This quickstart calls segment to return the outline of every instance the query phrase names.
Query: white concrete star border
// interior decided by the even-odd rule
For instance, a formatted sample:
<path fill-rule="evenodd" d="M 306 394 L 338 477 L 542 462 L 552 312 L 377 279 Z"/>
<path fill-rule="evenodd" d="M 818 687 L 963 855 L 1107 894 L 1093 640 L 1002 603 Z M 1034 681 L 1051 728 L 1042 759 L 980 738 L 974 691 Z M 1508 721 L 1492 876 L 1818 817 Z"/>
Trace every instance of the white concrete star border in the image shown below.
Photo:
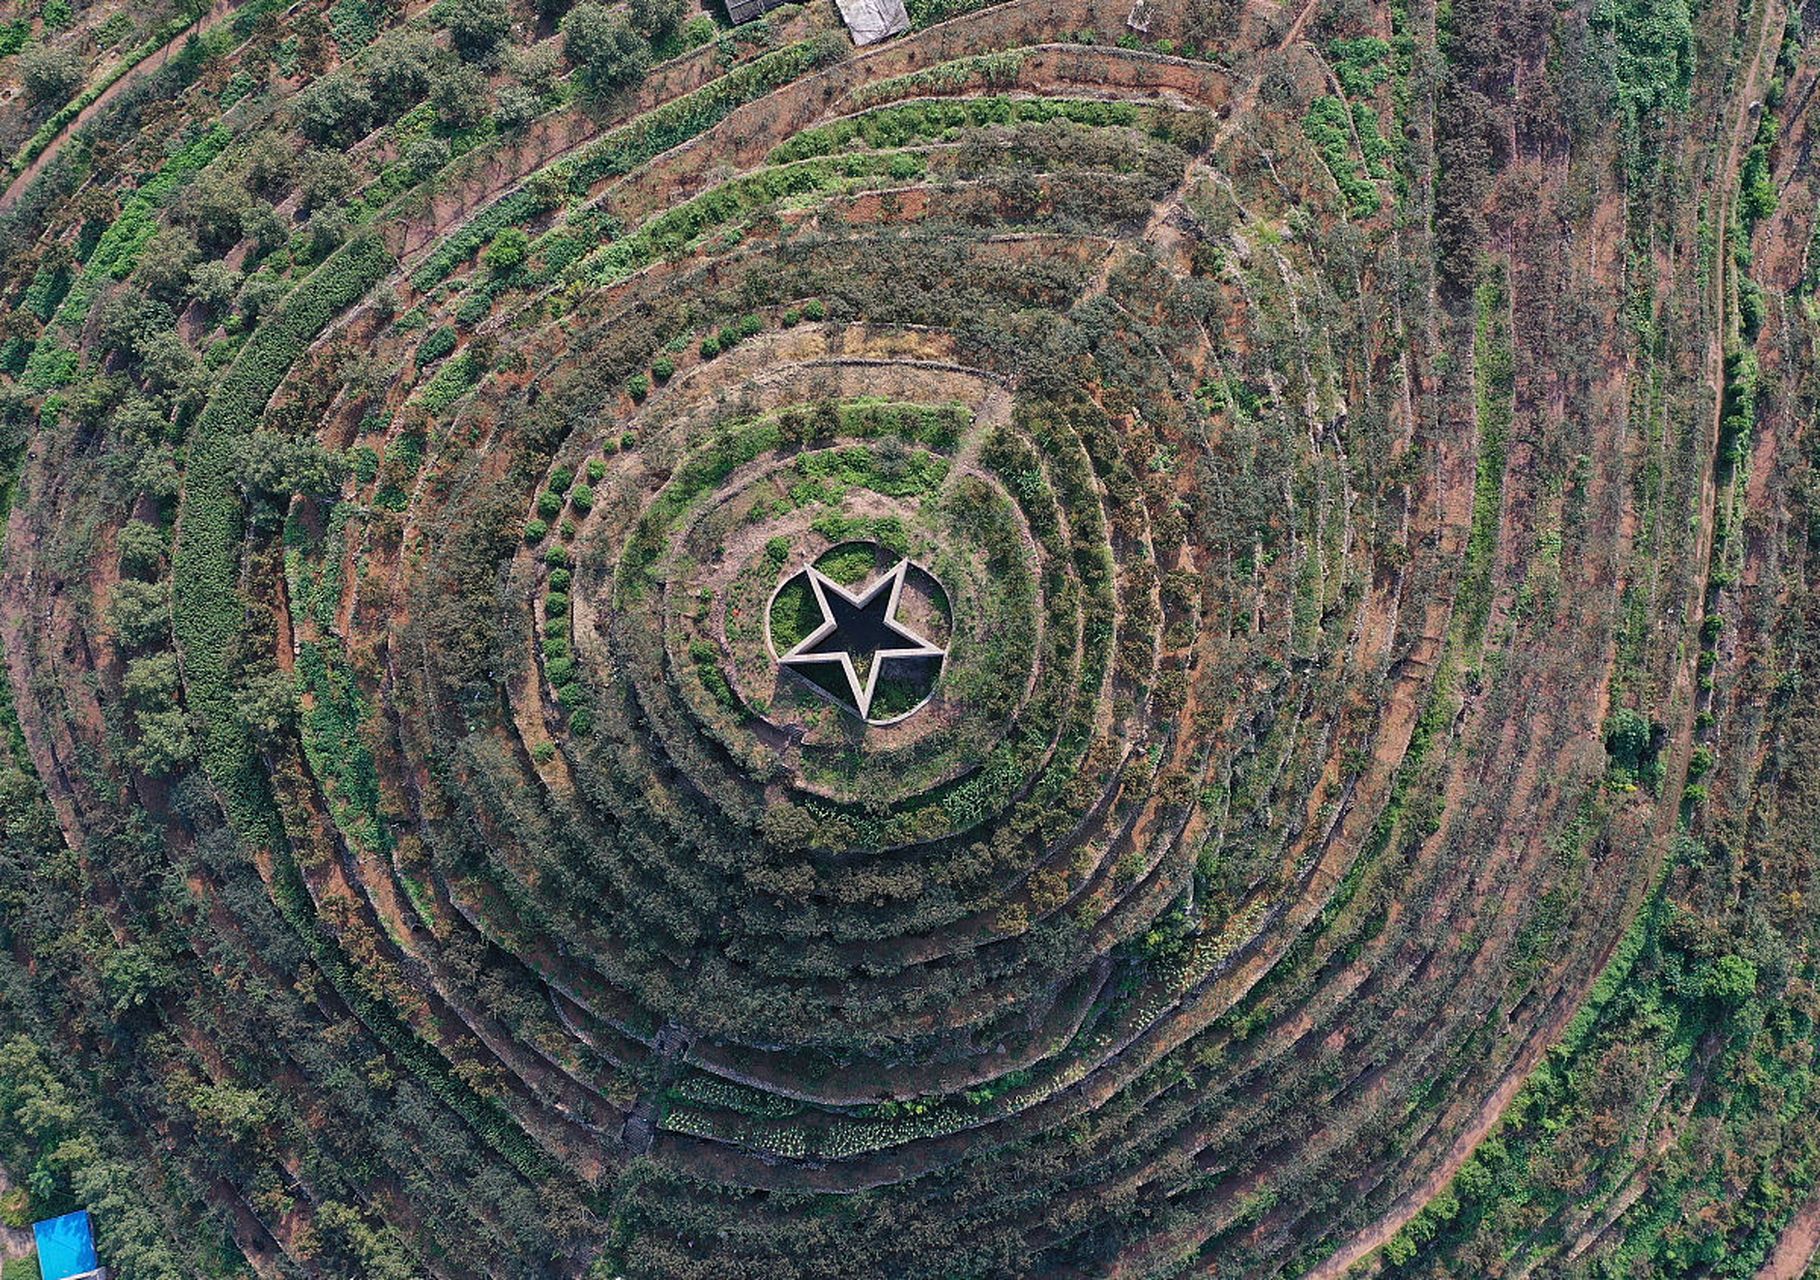
<path fill-rule="evenodd" d="M 947 650 L 929 641 L 897 620 L 896 615 L 911 561 L 903 559 L 863 590 L 851 591 L 810 564 L 803 568 L 822 617 L 821 623 L 787 652 L 776 656 L 780 665 L 788 669 L 839 664 L 852 698 L 841 701 L 819 681 L 807 680 L 811 687 L 851 711 L 868 724 L 881 725 L 894 723 L 914 713 L 927 699 L 899 715 L 875 720 L 870 713 L 881 669 L 887 661 L 901 659 L 943 659 Z M 828 593 L 837 593 L 849 607 L 863 611 L 882 591 L 890 591 L 882 619 L 885 628 L 903 642 L 900 646 L 876 649 L 863 682 L 847 650 L 818 653 L 810 652 L 837 629 L 837 621 L 828 602 Z M 786 578 L 773 594 L 772 600 L 792 579 Z M 767 606 L 767 639 L 771 607 Z"/>

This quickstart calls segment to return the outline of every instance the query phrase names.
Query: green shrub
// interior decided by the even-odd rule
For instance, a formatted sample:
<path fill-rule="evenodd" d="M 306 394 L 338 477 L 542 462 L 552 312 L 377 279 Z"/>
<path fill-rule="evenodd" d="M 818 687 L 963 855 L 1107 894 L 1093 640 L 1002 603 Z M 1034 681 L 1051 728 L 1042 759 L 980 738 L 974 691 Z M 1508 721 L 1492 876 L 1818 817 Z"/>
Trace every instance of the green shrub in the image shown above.
<path fill-rule="evenodd" d="M 135 519 L 128 522 L 122 529 L 118 540 L 121 568 L 126 574 L 148 578 L 156 577 L 168 548 L 168 538 L 164 531 L 155 525 Z"/>
<path fill-rule="evenodd" d="M 546 520 L 552 520 L 560 515 L 563 505 L 563 499 L 559 493 L 550 490 L 546 490 L 538 496 L 536 507 L 539 515 Z"/>
<path fill-rule="evenodd" d="M 464 327 L 471 328 L 486 318 L 491 309 L 492 299 L 486 290 L 473 292 L 464 299 L 456 314 L 456 322 Z"/>
<path fill-rule="evenodd" d="M 577 80 L 596 92 L 603 92 L 641 80 L 650 59 L 650 45 L 632 26 L 623 14 L 613 12 L 595 0 L 583 0 L 565 16 L 561 26 L 564 54 L 576 68 Z"/>
<path fill-rule="evenodd" d="M 453 351 L 457 344 L 457 336 L 453 328 L 445 325 L 437 328 L 427 335 L 419 345 L 416 352 L 416 361 L 419 366 L 424 366 L 441 359 Z"/>
<path fill-rule="evenodd" d="M 496 275 L 508 275 L 518 270 L 523 264 L 527 256 L 529 240 L 525 232 L 517 227 L 508 227 L 497 233 L 483 255 L 484 264 Z"/>
<path fill-rule="evenodd" d="M 534 544 L 543 540 L 548 531 L 548 525 L 543 519 L 533 518 L 525 524 L 523 533 L 524 539 L 528 544 Z"/>

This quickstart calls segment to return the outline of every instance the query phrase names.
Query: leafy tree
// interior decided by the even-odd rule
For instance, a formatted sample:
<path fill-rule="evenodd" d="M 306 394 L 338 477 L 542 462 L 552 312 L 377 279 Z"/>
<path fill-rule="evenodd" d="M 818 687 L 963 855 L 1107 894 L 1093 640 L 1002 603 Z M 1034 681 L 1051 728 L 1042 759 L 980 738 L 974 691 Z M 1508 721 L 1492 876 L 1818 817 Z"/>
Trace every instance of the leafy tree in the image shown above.
<path fill-rule="evenodd" d="M 305 69 L 313 74 L 320 74 L 327 65 L 329 28 L 327 23 L 319 12 L 312 8 L 306 8 L 297 14 L 290 24 L 291 36 L 296 39 L 299 53 L 299 60 Z"/>
<path fill-rule="evenodd" d="M 641 79 L 648 62 L 649 46 L 622 14 L 613 12 L 596 0 L 584 0 L 568 13 L 562 24 L 564 54 L 576 68 L 578 78 L 592 90 L 603 92 Z"/>
<path fill-rule="evenodd" d="M 673 32 L 680 23 L 686 9 L 686 0 L 631 0 L 630 9 L 632 25 L 650 40 L 659 40 Z"/>
<path fill-rule="evenodd" d="M 300 167 L 300 192 L 303 211 L 308 212 L 334 203 L 344 198 L 354 187 L 354 176 L 351 164 L 344 152 L 330 148 L 313 148 L 304 154 Z"/>
<path fill-rule="evenodd" d="M 152 237 L 142 257 L 139 278 L 153 298 L 173 304 L 182 302 L 187 296 L 191 273 L 201 256 L 193 234 L 184 227 L 165 227 Z"/>
<path fill-rule="evenodd" d="M 137 489 L 152 499 L 162 502 L 174 499 L 181 490 L 182 477 L 176 463 L 174 448 L 168 443 L 160 443 L 142 452 L 135 460 L 132 469 L 132 482 Z"/>
<path fill-rule="evenodd" d="M 205 172 L 193 185 L 180 207 L 187 220 L 195 229 L 201 247 L 209 253 L 219 255 L 232 248 L 241 237 L 243 220 L 250 203 L 247 191 L 241 183 L 218 173 Z"/>
<path fill-rule="evenodd" d="M 279 497 L 300 493 L 315 496 L 326 496 L 339 490 L 347 469 L 346 457 L 338 451 L 328 449 L 312 438 L 298 438 L 261 428 L 237 441 L 234 448 L 237 480 L 248 494 Z"/>
<path fill-rule="evenodd" d="M 438 119 L 443 126 L 452 130 L 466 129 L 478 124 L 486 117 L 488 105 L 486 76 L 476 67 L 465 63 L 458 63 L 439 73 L 432 82 L 430 98 Z"/>
<path fill-rule="evenodd" d="M 299 126 L 311 141 L 322 144 L 345 145 L 363 137 L 374 114 L 374 102 L 366 82 L 344 71 L 320 78 L 298 96 L 296 109 Z"/>
<path fill-rule="evenodd" d="M 1701 985 L 1707 997 L 1727 1005 L 1741 1006 L 1755 994 L 1758 978 L 1756 966 L 1744 957 L 1734 954 L 1727 954 L 1718 958 L 1703 972 Z"/>
<path fill-rule="evenodd" d="M 128 288 L 109 296 L 97 310 L 97 340 L 101 349 L 119 352 L 135 360 L 145 343 L 158 333 L 167 332 L 174 323 L 174 316 L 169 306 L 155 301 L 139 290 Z"/>
<path fill-rule="evenodd" d="M 56 106 L 68 101 L 82 85 L 84 77 L 82 61 L 75 50 L 66 46 L 54 47 L 34 43 L 19 55 L 18 72 L 29 101 L 38 106 Z"/>
<path fill-rule="evenodd" d="M 818 831 L 818 824 L 812 814 L 803 806 L 792 804 L 777 804 L 767 808 L 760 822 L 760 832 L 767 844 L 778 850 L 790 851 L 812 847 Z"/>
<path fill-rule="evenodd" d="M 523 85 L 508 84 L 501 89 L 493 114 L 494 124 L 503 133 L 509 133 L 524 129 L 540 114 L 541 106 L 538 96 Z"/>
<path fill-rule="evenodd" d="M 265 742 L 271 742 L 280 737 L 294 721 L 297 713 L 297 694 L 295 680 L 290 674 L 273 667 L 262 672 L 250 673 L 244 676 L 236 689 L 235 700 L 240 717 L 255 737 Z"/>
<path fill-rule="evenodd" d="M 412 31 L 389 34 L 375 45 L 368 65 L 367 82 L 370 94 L 379 112 L 386 117 L 396 117 L 423 99 L 430 89 L 433 68 L 438 50 L 435 41 L 425 33 Z"/>
<path fill-rule="evenodd" d="M 1608 719 L 1605 730 L 1605 745 L 1614 767 L 1634 776 L 1644 773 L 1655 756 L 1655 729 L 1649 720 L 1633 709 L 1621 708 Z"/>
<path fill-rule="evenodd" d="M 191 275 L 190 293 L 211 315 L 219 317 L 227 312 L 234 302 L 240 286 L 241 274 L 220 260 L 200 264 Z"/>
<path fill-rule="evenodd" d="M 141 346 L 140 367 L 148 389 L 165 397 L 175 408 L 197 403 L 207 394 L 207 376 L 196 354 L 175 331 L 165 331 L 152 336 Z"/>
<path fill-rule="evenodd" d="M 414 1280 L 417 1274 L 394 1231 L 388 1226 L 375 1226 L 366 1221 L 356 1209 L 336 1201 L 323 1201 L 315 1220 L 327 1237 L 333 1254 L 342 1261 L 346 1274 L 358 1274 L 373 1280 Z"/>
<path fill-rule="evenodd" d="M 306 227 L 311 255 L 317 260 L 325 258 L 336 248 L 345 241 L 351 228 L 350 220 L 345 209 L 339 206 L 332 206 L 317 210 L 311 217 Z"/>
<path fill-rule="evenodd" d="M 118 582 L 112 591 L 109 607 L 109 622 L 118 641 L 127 648 L 140 648 L 167 636 L 170 622 L 170 587 L 168 581 L 144 582 L 129 579 Z"/>
<path fill-rule="evenodd" d="M 297 158 L 285 141 L 273 133 L 262 133 L 250 143 L 245 162 L 244 179 L 248 191 L 267 200 L 278 200 L 292 188 L 297 176 Z"/>
<path fill-rule="evenodd" d="M 513 70 L 524 87 L 540 99 L 550 94 L 555 87 L 560 68 L 560 60 L 556 50 L 547 44 L 540 44 L 516 53 L 512 63 Z"/>
<path fill-rule="evenodd" d="M 279 302 L 284 292 L 282 283 L 274 276 L 261 272 L 248 277 L 243 286 L 238 301 L 238 307 L 249 322 L 256 322 Z"/>
<path fill-rule="evenodd" d="M 289 238 L 290 228 L 269 203 L 261 200 L 252 203 L 242 217 L 241 231 L 243 236 L 252 242 L 254 254 L 259 257 L 269 253 L 285 243 Z"/>
<path fill-rule="evenodd" d="M 422 137 L 413 142 L 404 155 L 404 163 L 413 177 L 420 180 L 434 174 L 447 164 L 450 157 L 450 149 L 448 143 L 437 137 Z"/>
<path fill-rule="evenodd" d="M 168 542 L 163 530 L 151 523 L 137 519 L 128 521 L 123 527 L 117 540 L 122 570 L 136 577 L 152 578 L 157 575 L 168 547 Z"/>
<path fill-rule="evenodd" d="M 25 1138 L 21 1154 L 29 1154 L 21 1166 L 27 1188 L 42 1203 L 56 1194 L 63 1179 L 50 1155 L 61 1139 L 76 1128 L 79 1117 L 69 1089 L 56 1075 L 41 1046 L 22 1034 L 0 1044 L 0 1112 L 6 1119 L 10 1147 L 17 1137 Z"/>
<path fill-rule="evenodd" d="M 128 662 L 122 684 L 122 690 L 126 698 L 137 706 L 147 708 L 166 707 L 174 702 L 181 683 L 175 654 L 168 650 L 134 658 Z"/>
<path fill-rule="evenodd" d="M 269 1101 L 262 1091 L 223 1082 L 200 1085 L 190 1092 L 186 1101 L 192 1113 L 204 1128 L 230 1140 L 244 1142 L 254 1137 L 271 1122 L 271 1110 Z"/>
<path fill-rule="evenodd" d="M 528 250 L 528 236 L 523 230 L 516 228 L 505 228 L 497 234 L 484 253 L 483 259 L 488 269 L 497 275 L 506 276 L 514 272 L 524 263 Z"/>
<path fill-rule="evenodd" d="M 127 395 L 115 409 L 109 424 L 110 451 L 124 457 L 137 458 L 156 446 L 169 430 L 169 414 L 147 397 L 134 392 Z"/>
<path fill-rule="evenodd" d="M 176 707 L 138 711 L 135 721 L 138 737 L 128 752 L 128 758 L 133 767 L 151 776 L 166 776 L 194 759 L 196 746 L 188 712 Z"/>
<path fill-rule="evenodd" d="M 109 1012 L 115 1017 L 152 1004 L 159 991 L 172 983 L 175 976 L 169 960 L 142 944 L 126 943 L 109 952 L 102 964 L 100 973 L 101 987 L 109 1002 Z"/>
<path fill-rule="evenodd" d="M 478 59 L 490 54 L 510 28 L 510 14 L 505 0 L 446 0 L 437 10 L 451 34 L 454 46 L 465 58 Z"/>

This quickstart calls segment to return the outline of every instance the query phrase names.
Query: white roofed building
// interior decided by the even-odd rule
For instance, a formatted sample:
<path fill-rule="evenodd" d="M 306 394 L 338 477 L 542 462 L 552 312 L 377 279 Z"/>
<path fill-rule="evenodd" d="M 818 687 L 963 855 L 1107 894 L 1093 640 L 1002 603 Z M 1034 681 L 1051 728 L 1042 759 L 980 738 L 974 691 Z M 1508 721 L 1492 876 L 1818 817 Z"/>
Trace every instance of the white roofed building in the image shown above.
<path fill-rule="evenodd" d="M 864 46 L 910 30 L 910 21 L 903 0 L 836 0 L 856 46 Z"/>

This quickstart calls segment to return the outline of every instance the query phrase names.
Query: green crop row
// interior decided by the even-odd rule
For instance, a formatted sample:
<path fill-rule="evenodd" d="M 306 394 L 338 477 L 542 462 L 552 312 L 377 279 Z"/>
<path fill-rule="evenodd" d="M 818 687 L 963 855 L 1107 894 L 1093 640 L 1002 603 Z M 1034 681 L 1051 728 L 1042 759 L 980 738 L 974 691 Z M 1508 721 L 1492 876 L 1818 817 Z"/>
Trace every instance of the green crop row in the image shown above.
<path fill-rule="evenodd" d="M 833 189 L 863 178 L 884 176 L 906 181 L 922 174 L 922 159 L 908 152 L 885 156 L 834 156 L 763 170 L 712 189 L 667 210 L 624 239 L 606 245 L 569 270 L 570 276 L 598 286 L 608 285 L 665 256 L 684 250 L 699 237 L 745 212 L 763 208 L 791 197 Z"/>
<path fill-rule="evenodd" d="M 838 45 L 816 38 L 759 57 L 716 80 L 604 135 L 576 156 L 557 162 L 541 172 L 549 178 L 522 186 L 485 209 L 466 226 L 448 236 L 411 277 L 417 290 L 428 291 L 507 227 L 524 223 L 550 205 L 549 188 L 553 185 L 569 196 L 582 197 L 594 182 L 624 174 L 714 126 L 739 107 L 760 98 L 838 55 Z"/>
<path fill-rule="evenodd" d="M 1016 84 L 1027 51 L 1021 48 L 1003 50 L 954 59 L 912 72 L 859 86 L 852 92 L 855 103 L 869 105 L 937 93 L 955 93 L 977 82 L 990 87 L 1007 87 Z"/>
<path fill-rule="evenodd" d="M 901 147 L 916 139 L 938 139 L 947 129 L 1061 121 L 1097 127 L 1142 125 L 1146 114 L 1129 102 L 1063 99 L 1027 99 L 993 96 L 984 98 L 912 101 L 879 108 L 799 133 L 772 151 L 768 158 L 773 165 L 837 153 L 856 139 L 876 148 Z"/>
<path fill-rule="evenodd" d="M 1360 175 L 1358 162 L 1354 157 L 1350 112 L 1342 99 L 1331 95 L 1314 99 L 1304 120 L 1304 132 L 1316 148 L 1347 203 L 1349 215 L 1356 219 L 1368 218 L 1378 211 L 1382 199 L 1375 184 Z"/>

